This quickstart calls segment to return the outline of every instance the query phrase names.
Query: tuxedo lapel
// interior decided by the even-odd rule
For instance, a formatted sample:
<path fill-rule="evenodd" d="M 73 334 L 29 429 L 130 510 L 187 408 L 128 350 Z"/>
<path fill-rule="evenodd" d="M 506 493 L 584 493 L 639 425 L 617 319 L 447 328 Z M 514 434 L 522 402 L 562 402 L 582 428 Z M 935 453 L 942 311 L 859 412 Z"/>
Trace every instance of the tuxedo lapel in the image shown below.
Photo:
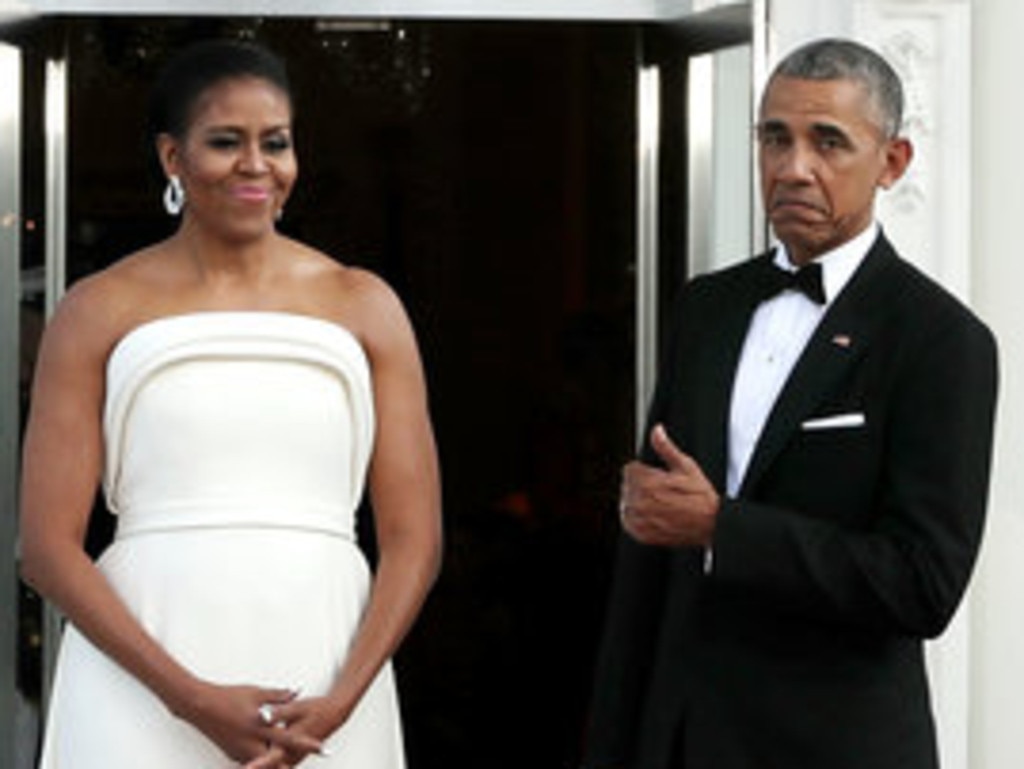
<path fill-rule="evenodd" d="M 732 391 L 738 362 L 753 313 L 764 297 L 762 282 L 759 277 L 772 262 L 772 252 L 756 258 L 743 267 L 750 272 L 734 285 L 729 287 L 713 308 L 715 320 L 713 344 L 708 345 L 699 366 L 693 368 L 702 374 L 694 384 L 701 388 L 698 430 L 689 448 L 701 457 L 704 473 L 720 488 L 724 488 L 728 463 L 727 439 Z"/>
<path fill-rule="evenodd" d="M 786 382 L 767 420 L 750 461 L 740 492 L 753 488 L 800 426 L 837 382 L 842 379 L 877 339 L 889 288 L 886 279 L 887 268 L 895 259 L 894 253 L 884 237 L 879 237 L 862 264 L 822 319 Z"/>

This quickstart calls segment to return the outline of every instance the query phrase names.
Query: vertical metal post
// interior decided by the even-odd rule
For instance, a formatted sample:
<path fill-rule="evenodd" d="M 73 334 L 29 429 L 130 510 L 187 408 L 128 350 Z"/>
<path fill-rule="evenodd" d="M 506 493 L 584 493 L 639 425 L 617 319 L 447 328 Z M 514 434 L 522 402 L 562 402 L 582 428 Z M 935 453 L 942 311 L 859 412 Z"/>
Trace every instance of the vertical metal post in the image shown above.
<path fill-rule="evenodd" d="M 636 285 L 636 371 L 635 431 L 638 446 L 642 441 L 648 403 L 654 388 L 657 369 L 659 196 L 658 184 L 661 117 L 660 111 L 661 101 L 660 69 L 656 66 L 643 66 L 638 71 L 637 108 L 638 159 L 637 166 L 637 234 Z"/>
<path fill-rule="evenodd" d="M 756 122 L 759 118 L 760 98 L 767 80 L 771 45 L 769 38 L 769 0 L 751 0 L 752 28 L 751 83 L 751 114 Z M 751 221 L 752 253 L 759 253 L 767 247 L 769 240 L 767 219 L 761 198 L 759 177 L 756 160 L 757 154 L 756 150 L 750 155 L 754 159 L 751 177 L 754 181 L 751 187 Z"/>
<path fill-rule="evenodd" d="M 706 53 L 688 58 L 687 126 L 688 170 L 687 187 L 688 191 L 687 219 L 687 255 L 690 274 L 701 274 L 722 265 L 716 264 L 712 238 L 712 222 L 714 206 L 714 187 L 716 183 L 714 164 L 714 147 L 717 140 L 714 92 L 715 82 L 714 54 Z"/>
<path fill-rule="evenodd" d="M 46 218 L 45 233 L 45 305 L 47 319 L 52 313 L 66 288 L 67 159 L 68 128 L 68 68 L 66 58 L 47 60 L 45 72 L 45 172 L 46 178 L 45 201 Z M 46 604 L 43 629 L 43 704 L 47 704 L 52 681 L 61 631 L 62 619 L 54 606 Z"/>
<path fill-rule="evenodd" d="M 20 186 L 22 71 L 20 51 L 10 45 L 0 44 L 0 766 L 15 766 L 16 719 L 19 712 L 16 679 L 18 644 L 18 612 L 16 563 L 17 477 L 19 437 L 19 322 L 21 250 L 20 246 L 21 204 Z"/>
<path fill-rule="evenodd" d="M 46 268 L 46 314 L 48 319 L 66 289 L 67 168 L 68 118 L 68 68 L 66 59 L 48 59 L 45 72 L 46 212 L 45 252 Z"/>

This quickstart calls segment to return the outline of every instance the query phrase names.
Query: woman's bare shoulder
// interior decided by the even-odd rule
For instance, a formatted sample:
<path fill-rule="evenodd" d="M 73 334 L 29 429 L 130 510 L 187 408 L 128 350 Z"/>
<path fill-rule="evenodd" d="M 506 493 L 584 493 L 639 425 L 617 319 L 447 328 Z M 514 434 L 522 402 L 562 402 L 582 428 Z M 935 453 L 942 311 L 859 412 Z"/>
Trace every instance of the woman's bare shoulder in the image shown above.
<path fill-rule="evenodd" d="M 304 295 L 316 304 L 310 311 L 338 321 L 361 332 L 368 332 L 376 319 L 396 313 L 404 314 L 401 302 L 396 293 L 384 279 L 369 269 L 340 261 L 318 250 L 298 244 L 296 272 L 301 276 Z"/>
<path fill-rule="evenodd" d="M 335 304 L 351 316 L 350 322 L 359 326 L 366 335 L 374 336 L 375 332 L 396 322 L 406 323 L 405 309 L 399 296 L 389 283 L 378 274 L 366 268 L 354 266 L 346 266 L 338 273 L 335 283 Z"/>
<path fill-rule="evenodd" d="M 127 255 L 111 265 L 76 281 L 67 291 L 59 303 L 48 326 L 48 335 L 75 345 L 80 345 L 83 350 L 105 355 L 121 336 L 142 320 L 147 309 L 160 294 L 162 246 L 158 244 Z"/>
<path fill-rule="evenodd" d="M 395 303 L 399 301 L 397 295 L 388 282 L 378 274 L 369 269 L 356 266 L 343 267 L 341 279 L 344 291 L 357 300 L 373 304 L 380 303 Z"/>

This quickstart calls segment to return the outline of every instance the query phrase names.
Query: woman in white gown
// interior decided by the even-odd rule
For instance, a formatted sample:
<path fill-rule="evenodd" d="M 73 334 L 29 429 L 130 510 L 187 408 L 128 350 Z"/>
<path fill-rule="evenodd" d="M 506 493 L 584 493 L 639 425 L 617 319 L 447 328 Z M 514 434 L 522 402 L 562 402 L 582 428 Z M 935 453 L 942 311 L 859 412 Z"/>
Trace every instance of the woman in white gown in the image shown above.
<path fill-rule="evenodd" d="M 412 329 L 398 299 L 380 280 L 279 234 L 274 228 L 297 176 L 290 93 L 282 65 L 268 51 L 248 44 L 217 42 L 197 45 L 176 57 L 157 85 L 154 114 L 157 152 L 170 184 L 164 203 L 182 219 L 175 235 L 74 284 L 43 336 L 24 451 L 21 536 L 23 575 L 69 618 L 54 685 L 42 765 L 47 769 L 216 769 L 235 766 L 270 769 L 307 764 L 341 769 L 400 769 L 404 764 L 398 705 L 389 661 L 417 614 L 438 570 L 441 543 L 439 476 L 422 371 Z M 95 564 L 82 549 L 91 503 L 99 481 L 119 522 L 114 542 Z M 372 575 L 355 542 L 354 514 L 366 483 L 371 497 L 380 558 Z"/>

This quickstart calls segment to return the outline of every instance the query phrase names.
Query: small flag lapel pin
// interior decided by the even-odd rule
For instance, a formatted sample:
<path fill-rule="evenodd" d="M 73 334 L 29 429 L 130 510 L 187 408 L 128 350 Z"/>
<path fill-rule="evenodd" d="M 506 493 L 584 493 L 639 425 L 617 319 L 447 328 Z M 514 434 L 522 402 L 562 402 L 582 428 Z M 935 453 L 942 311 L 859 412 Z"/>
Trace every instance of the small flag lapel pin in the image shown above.
<path fill-rule="evenodd" d="M 832 337 L 832 342 L 835 346 L 846 349 L 852 346 L 852 339 L 849 335 L 843 334 L 838 334 Z"/>

